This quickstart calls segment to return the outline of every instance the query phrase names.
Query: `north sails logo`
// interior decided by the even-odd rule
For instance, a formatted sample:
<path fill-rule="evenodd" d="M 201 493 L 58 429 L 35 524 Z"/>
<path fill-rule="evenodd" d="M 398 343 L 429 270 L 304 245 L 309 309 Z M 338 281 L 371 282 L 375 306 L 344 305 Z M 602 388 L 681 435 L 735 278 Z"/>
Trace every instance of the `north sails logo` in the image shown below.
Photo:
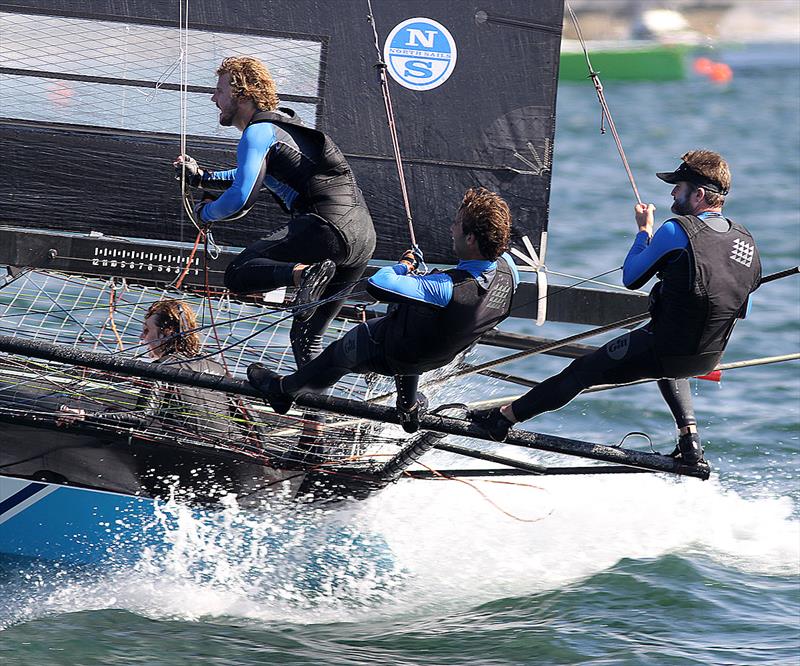
<path fill-rule="evenodd" d="M 423 91 L 438 87 L 444 83 L 452 73 L 456 64 L 457 54 L 456 44 L 452 36 L 444 26 L 432 19 L 418 17 L 404 20 L 392 30 L 386 40 L 384 48 L 384 57 L 389 73 L 393 79 L 406 88 Z"/>
<path fill-rule="evenodd" d="M 736 238 L 733 243 L 732 252 L 729 258 L 747 267 L 751 267 L 755 249 L 753 245 L 739 238 Z"/>

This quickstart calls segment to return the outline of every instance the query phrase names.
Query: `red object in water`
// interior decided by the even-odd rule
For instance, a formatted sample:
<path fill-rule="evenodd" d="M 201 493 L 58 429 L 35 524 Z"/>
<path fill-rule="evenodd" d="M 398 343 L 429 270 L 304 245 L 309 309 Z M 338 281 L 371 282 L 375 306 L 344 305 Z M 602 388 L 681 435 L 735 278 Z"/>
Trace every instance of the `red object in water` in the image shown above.
<path fill-rule="evenodd" d="M 731 81 L 733 77 L 733 72 L 729 65 L 722 63 L 713 63 L 713 66 L 709 74 L 709 78 L 716 83 L 727 83 Z"/>
<path fill-rule="evenodd" d="M 722 370 L 714 370 L 704 375 L 695 377 L 698 379 L 720 382 L 722 375 Z"/>
<path fill-rule="evenodd" d="M 715 63 L 711 60 L 707 58 L 703 57 L 699 57 L 694 60 L 693 67 L 694 71 L 698 74 L 707 76 L 710 75 L 712 68 Z"/>
<path fill-rule="evenodd" d="M 721 62 L 716 62 L 708 58 L 702 57 L 694 59 L 693 66 L 694 72 L 700 75 L 705 76 L 715 83 L 727 83 L 731 81 L 733 77 L 733 72 L 729 65 Z"/>

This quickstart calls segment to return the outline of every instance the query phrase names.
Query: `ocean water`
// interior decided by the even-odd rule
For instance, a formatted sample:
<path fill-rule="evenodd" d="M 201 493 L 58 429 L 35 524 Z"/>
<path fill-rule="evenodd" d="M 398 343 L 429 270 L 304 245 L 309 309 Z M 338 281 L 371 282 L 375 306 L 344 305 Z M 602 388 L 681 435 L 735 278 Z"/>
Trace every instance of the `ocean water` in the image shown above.
<path fill-rule="evenodd" d="M 258 664 L 798 664 L 800 654 L 800 365 L 795 362 L 725 372 L 721 383 L 695 382 L 696 407 L 713 477 L 707 482 L 658 476 L 515 478 L 502 482 L 402 481 L 366 502 L 333 510 L 290 513 L 277 505 L 271 513 L 254 517 L 230 505 L 223 516 L 203 518 L 180 510 L 169 537 L 175 546 L 168 557 L 148 556 L 134 565 L 112 564 L 100 571 L 63 569 L 7 558 L 0 561 L 0 665 L 205 664 L 220 666 Z M 800 48 L 789 48 L 762 47 L 736 55 L 733 81 L 721 87 L 698 77 L 675 83 L 606 84 L 606 94 L 643 199 L 655 203 L 662 220 L 669 213 L 669 188 L 652 174 L 678 166 L 681 153 L 696 146 L 717 149 L 730 160 L 734 185 L 725 212 L 749 226 L 759 243 L 766 274 L 800 263 Z M 547 264 L 552 270 L 588 278 L 620 265 L 635 231 L 632 193 L 610 135 L 599 135 L 600 113 L 590 84 L 565 84 L 560 87 Z M 649 432 L 656 450 L 670 450 L 674 436 L 667 410 L 653 384 L 584 396 L 563 409 L 526 424 L 529 429 L 612 443 L 634 429 Z M 800 277 L 765 284 L 756 294 L 752 316 L 738 325 L 725 360 L 732 361 L 796 352 L 800 349 Z M 533 357 L 508 370 L 539 380 L 565 365 L 562 359 Z M 290 540 L 282 546 L 285 557 L 264 556 L 263 536 L 291 523 Z M 556 337 L 576 330 L 568 326 L 509 322 L 508 330 Z M 465 466 L 464 461 L 440 454 L 425 459 L 434 466 Z M 503 447 L 502 454 L 540 462 L 553 458 Z M 302 569 L 297 563 L 317 560 L 317 570 Z M 602 279 L 619 285 L 618 271 Z M 514 391 L 498 384 L 495 395 Z"/>

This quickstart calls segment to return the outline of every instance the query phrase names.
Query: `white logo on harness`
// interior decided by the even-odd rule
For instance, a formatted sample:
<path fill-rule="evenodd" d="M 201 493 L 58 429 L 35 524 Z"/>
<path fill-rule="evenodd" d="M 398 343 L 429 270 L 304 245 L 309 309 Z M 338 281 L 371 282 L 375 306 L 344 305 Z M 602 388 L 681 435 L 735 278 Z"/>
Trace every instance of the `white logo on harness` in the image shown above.
<path fill-rule="evenodd" d="M 456 44 L 450 32 L 442 25 L 431 19 L 418 17 L 405 20 L 396 26 L 387 37 L 384 48 L 384 56 L 389 74 L 393 79 L 406 88 L 423 91 L 435 88 L 443 84 L 452 73 L 455 67 L 457 56 Z"/>
<path fill-rule="evenodd" d="M 739 238 L 736 238 L 733 243 L 732 252 L 729 258 L 747 267 L 751 266 L 754 254 L 754 246 L 751 244 Z"/>
<path fill-rule="evenodd" d="M 606 352 L 609 357 L 614 360 L 620 360 L 626 356 L 629 346 L 629 342 L 630 334 L 627 333 L 610 341 L 606 346 Z"/>

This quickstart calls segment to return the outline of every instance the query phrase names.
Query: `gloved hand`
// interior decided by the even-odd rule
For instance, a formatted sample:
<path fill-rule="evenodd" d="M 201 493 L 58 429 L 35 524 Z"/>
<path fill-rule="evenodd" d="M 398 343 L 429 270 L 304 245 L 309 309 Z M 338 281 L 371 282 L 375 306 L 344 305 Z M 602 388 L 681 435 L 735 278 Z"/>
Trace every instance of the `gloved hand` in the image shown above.
<path fill-rule="evenodd" d="M 399 264 L 403 264 L 407 267 L 408 273 L 414 273 L 419 267 L 422 257 L 418 252 L 412 249 L 408 249 L 401 257 L 398 262 Z"/>
<path fill-rule="evenodd" d="M 194 207 L 194 213 L 196 221 L 201 224 L 205 223 L 201 215 L 203 208 L 213 199 L 206 199 L 204 198 L 201 202 L 197 203 Z"/>
<path fill-rule="evenodd" d="M 175 171 L 175 178 L 179 181 L 181 180 L 185 171 L 186 182 L 192 187 L 200 187 L 204 173 L 203 169 L 200 168 L 196 160 L 187 155 L 180 155 L 173 164 Z"/>

